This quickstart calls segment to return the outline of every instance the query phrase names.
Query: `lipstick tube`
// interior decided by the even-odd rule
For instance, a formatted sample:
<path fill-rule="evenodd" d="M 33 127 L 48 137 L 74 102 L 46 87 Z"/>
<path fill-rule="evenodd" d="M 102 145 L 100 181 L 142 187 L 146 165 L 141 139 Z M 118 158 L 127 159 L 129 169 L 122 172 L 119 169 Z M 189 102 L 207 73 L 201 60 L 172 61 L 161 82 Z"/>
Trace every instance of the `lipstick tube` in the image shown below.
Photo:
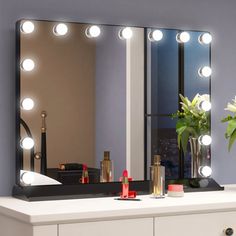
<path fill-rule="evenodd" d="M 84 164 L 83 167 L 82 175 L 81 182 L 83 184 L 88 184 L 89 182 L 89 178 L 87 165 Z"/>
<path fill-rule="evenodd" d="M 122 182 L 122 189 L 121 198 L 129 198 L 129 186 L 128 171 L 126 170 L 123 171 Z"/>

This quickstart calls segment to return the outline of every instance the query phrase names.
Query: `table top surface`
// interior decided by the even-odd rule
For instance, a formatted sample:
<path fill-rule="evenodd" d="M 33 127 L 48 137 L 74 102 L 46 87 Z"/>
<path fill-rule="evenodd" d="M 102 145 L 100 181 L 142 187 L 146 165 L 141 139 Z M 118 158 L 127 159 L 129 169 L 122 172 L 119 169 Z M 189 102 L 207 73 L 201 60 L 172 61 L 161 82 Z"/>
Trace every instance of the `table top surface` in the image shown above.
<path fill-rule="evenodd" d="M 0 214 L 15 218 L 18 220 L 34 225 L 38 225 L 58 223 L 68 223 L 117 219 L 161 216 L 172 215 L 224 211 L 236 211 L 236 185 L 226 185 L 224 191 L 203 192 L 185 193 L 184 197 L 176 198 L 167 197 L 163 199 L 153 199 L 150 195 L 136 196 L 142 201 L 117 201 L 114 197 L 62 200 L 29 202 L 10 197 L 0 197 Z"/>

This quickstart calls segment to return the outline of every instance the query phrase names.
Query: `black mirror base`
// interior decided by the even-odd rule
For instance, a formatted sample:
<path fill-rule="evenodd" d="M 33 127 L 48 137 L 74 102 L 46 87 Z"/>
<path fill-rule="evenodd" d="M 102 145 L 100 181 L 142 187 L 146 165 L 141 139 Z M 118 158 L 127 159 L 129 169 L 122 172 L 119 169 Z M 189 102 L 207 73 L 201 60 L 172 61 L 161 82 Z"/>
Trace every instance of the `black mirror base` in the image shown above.
<path fill-rule="evenodd" d="M 121 182 L 114 182 L 112 183 L 86 184 L 74 185 L 59 185 L 25 186 L 20 186 L 16 185 L 13 187 L 12 196 L 23 200 L 30 201 L 56 200 L 69 199 L 91 198 L 104 197 L 117 197 L 121 191 Z M 166 187 L 170 184 L 184 184 L 184 192 L 192 192 L 215 191 L 219 191 L 224 190 L 224 187 L 221 187 L 214 179 L 210 178 L 204 178 L 202 179 L 186 179 L 166 180 Z M 131 181 L 130 184 L 130 190 L 136 190 L 138 195 L 142 195 L 149 194 L 149 181 Z"/>

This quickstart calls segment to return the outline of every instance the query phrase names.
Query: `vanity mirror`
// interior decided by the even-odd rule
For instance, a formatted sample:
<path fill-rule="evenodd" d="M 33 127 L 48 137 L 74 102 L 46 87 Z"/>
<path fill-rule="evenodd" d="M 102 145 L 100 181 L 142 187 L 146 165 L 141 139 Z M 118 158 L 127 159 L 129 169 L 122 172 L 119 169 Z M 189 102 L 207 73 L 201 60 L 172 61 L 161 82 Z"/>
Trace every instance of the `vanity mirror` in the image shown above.
<path fill-rule="evenodd" d="M 35 20 L 20 20 L 16 25 L 16 77 L 17 121 L 16 125 L 17 135 L 16 172 L 17 192 L 29 187 L 39 193 L 41 189 L 38 185 L 44 185 L 44 191 L 55 188 L 54 195 L 58 193 L 60 188 L 67 185 L 64 189 L 70 190 L 78 188 L 77 194 L 84 193 L 98 189 L 96 193 L 111 192 L 118 192 L 119 180 L 123 170 L 127 168 L 134 181 L 130 184 L 138 190 L 148 191 L 149 167 L 151 163 L 151 157 L 156 154 L 161 154 L 166 167 L 167 179 L 190 178 L 190 156 L 188 152 L 185 156 L 178 150 L 175 127 L 176 121 L 170 117 L 179 107 L 179 94 L 187 95 L 191 100 L 197 93 L 204 94 L 210 94 L 210 34 L 205 32 L 121 26 Z"/>

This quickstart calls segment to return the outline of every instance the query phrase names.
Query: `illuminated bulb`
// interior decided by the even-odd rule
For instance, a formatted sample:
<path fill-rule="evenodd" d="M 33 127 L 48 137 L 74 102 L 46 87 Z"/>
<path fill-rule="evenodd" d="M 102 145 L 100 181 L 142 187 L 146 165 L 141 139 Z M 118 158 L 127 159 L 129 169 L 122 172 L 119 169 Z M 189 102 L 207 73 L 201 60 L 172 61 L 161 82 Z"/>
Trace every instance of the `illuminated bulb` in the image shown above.
<path fill-rule="evenodd" d="M 152 41 L 158 41 L 162 40 L 163 36 L 163 34 L 161 30 L 155 30 L 149 33 L 149 40 Z"/>
<path fill-rule="evenodd" d="M 21 64 L 22 71 L 23 70 L 28 72 L 33 70 L 35 66 L 35 64 L 33 60 L 31 59 L 25 59 Z"/>
<path fill-rule="evenodd" d="M 208 101 L 203 101 L 199 104 L 199 108 L 205 111 L 210 111 L 211 109 L 211 103 Z"/>
<path fill-rule="evenodd" d="M 132 38 L 133 34 L 133 33 L 130 27 L 126 27 L 126 28 L 121 29 L 119 33 L 119 37 L 122 39 L 128 39 Z"/>
<path fill-rule="evenodd" d="M 210 44 L 212 40 L 212 38 L 211 34 L 207 33 L 204 33 L 200 35 L 198 40 L 200 40 L 198 41 L 202 44 Z"/>
<path fill-rule="evenodd" d="M 212 140 L 211 136 L 207 135 L 201 135 L 198 139 L 199 143 L 202 145 L 203 145 L 207 146 L 211 144 Z"/>
<path fill-rule="evenodd" d="M 28 137 L 24 138 L 21 142 L 21 147 L 24 149 L 28 150 L 34 147 L 34 140 L 32 138 Z"/>
<path fill-rule="evenodd" d="M 25 98 L 21 103 L 21 105 L 22 109 L 26 110 L 30 110 L 33 109 L 34 105 L 34 101 L 30 98 Z"/>
<path fill-rule="evenodd" d="M 199 174 L 203 177 L 210 177 L 212 173 L 212 171 L 211 167 L 207 166 L 201 166 L 199 169 Z"/>
<path fill-rule="evenodd" d="M 53 31 L 56 36 L 63 36 L 67 34 L 68 30 L 68 29 L 67 25 L 63 23 L 61 23 L 57 24 L 55 27 L 54 25 Z"/>
<path fill-rule="evenodd" d="M 200 68 L 198 72 L 201 77 L 207 77 L 211 76 L 212 72 L 212 69 L 210 68 L 211 67 L 205 66 L 201 68 Z"/>
<path fill-rule="evenodd" d="M 177 33 L 176 40 L 180 43 L 187 43 L 190 39 L 190 34 L 187 32 L 182 32 L 178 34 Z"/>
<path fill-rule="evenodd" d="M 31 172 L 24 172 L 21 176 L 20 178 L 22 183 L 25 185 L 31 185 L 34 181 L 34 174 Z"/>
<path fill-rule="evenodd" d="M 20 28 L 22 33 L 29 34 L 33 32 L 35 27 L 33 23 L 30 21 L 26 21 L 24 22 L 23 22 Z"/>
<path fill-rule="evenodd" d="M 94 25 L 92 26 L 91 26 L 87 28 L 85 34 L 86 32 L 87 37 L 92 38 L 98 37 L 101 33 L 101 30 L 98 26 Z"/>

